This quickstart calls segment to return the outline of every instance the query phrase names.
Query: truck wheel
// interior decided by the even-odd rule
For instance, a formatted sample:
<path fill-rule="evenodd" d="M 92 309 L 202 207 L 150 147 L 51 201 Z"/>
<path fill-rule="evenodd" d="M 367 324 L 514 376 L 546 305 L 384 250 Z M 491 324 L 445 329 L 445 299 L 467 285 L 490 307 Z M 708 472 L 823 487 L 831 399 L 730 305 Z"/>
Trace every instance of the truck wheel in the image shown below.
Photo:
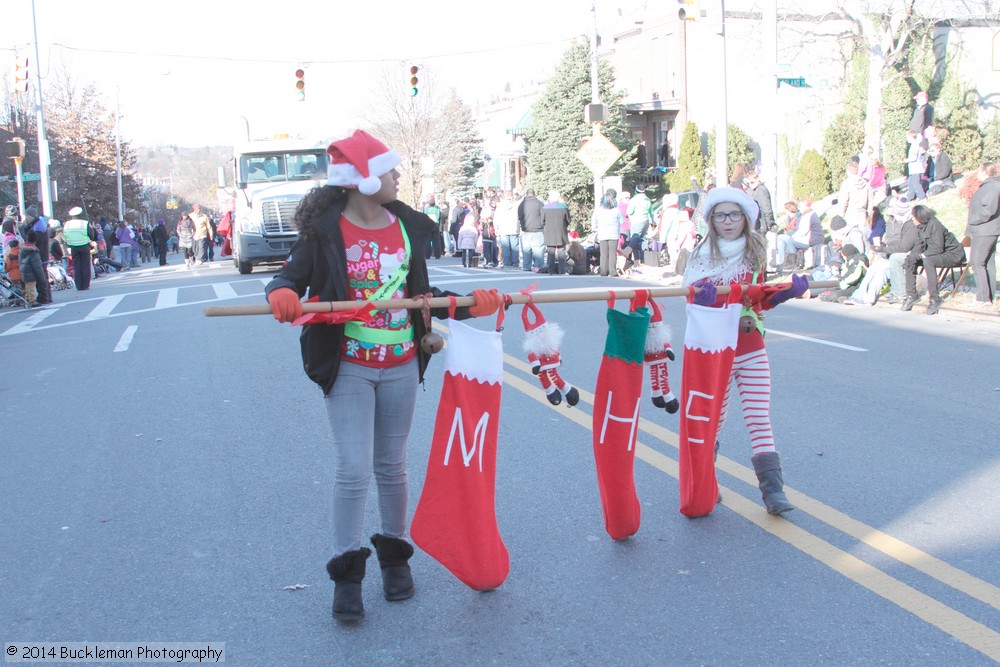
<path fill-rule="evenodd" d="M 253 266 L 250 262 L 242 261 L 238 261 L 236 262 L 238 273 L 242 275 L 251 274 Z"/>

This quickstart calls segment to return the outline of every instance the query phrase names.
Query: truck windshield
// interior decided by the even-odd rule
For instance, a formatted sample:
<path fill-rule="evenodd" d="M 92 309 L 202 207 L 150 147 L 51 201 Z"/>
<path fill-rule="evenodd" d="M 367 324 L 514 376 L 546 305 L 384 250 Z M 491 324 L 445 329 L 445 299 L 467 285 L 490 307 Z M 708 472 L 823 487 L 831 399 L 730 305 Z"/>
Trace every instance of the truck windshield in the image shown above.
<path fill-rule="evenodd" d="M 327 156 L 324 149 L 306 152 L 286 152 L 242 155 L 239 159 L 240 180 L 247 183 L 276 182 L 325 178 L 327 170 Z"/>

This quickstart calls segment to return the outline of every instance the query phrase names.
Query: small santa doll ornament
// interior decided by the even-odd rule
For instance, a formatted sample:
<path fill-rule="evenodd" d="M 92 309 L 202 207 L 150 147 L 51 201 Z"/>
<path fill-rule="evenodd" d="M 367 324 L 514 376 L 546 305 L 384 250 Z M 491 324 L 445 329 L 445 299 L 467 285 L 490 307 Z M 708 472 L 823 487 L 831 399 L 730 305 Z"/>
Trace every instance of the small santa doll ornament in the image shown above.
<path fill-rule="evenodd" d="M 644 362 L 649 366 L 649 371 L 652 401 L 656 407 L 664 409 L 669 413 L 676 413 L 679 407 L 679 401 L 669 388 L 667 361 L 676 359 L 671 344 L 672 329 L 662 319 L 662 312 L 660 306 L 651 298 L 649 305 L 652 312 L 650 322 L 647 331 L 644 354 Z"/>
<path fill-rule="evenodd" d="M 527 302 L 522 311 L 522 319 L 526 335 L 523 346 L 534 374 L 538 375 L 541 384 L 547 395 L 548 401 L 553 405 L 560 405 L 564 395 L 568 406 L 575 406 L 579 400 L 579 393 L 577 389 L 562 379 L 558 372 L 561 361 L 560 347 L 565 333 L 557 324 L 547 323 L 540 310 L 531 302 Z M 534 323 L 530 320 L 534 315 Z"/>

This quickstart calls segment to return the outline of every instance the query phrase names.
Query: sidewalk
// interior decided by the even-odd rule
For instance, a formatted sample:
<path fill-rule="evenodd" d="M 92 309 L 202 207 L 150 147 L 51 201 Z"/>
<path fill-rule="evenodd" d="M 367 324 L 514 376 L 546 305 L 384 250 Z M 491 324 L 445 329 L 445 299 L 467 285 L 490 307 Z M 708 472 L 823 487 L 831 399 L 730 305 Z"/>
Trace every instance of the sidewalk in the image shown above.
<path fill-rule="evenodd" d="M 965 286 L 950 296 L 950 288 L 943 289 L 941 293 L 944 300 L 939 313 L 957 317 L 967 320 L 991 321 L 1000 323 L 1000 300 L 994 302 L 992 307 L 980 308 L 973 305 L 976 300 L 975 290 L 967 290 Z M 622 277 L 631 280 L 658 284 L 664 286 L 680 286 L 681 277 L 674 272 L 674 267 L 672 263 L 668 266 L 654 267 L 643 265 L 635 265 Z M 858 309 L 875 308 L 900 311 L 900 305 L 886 303 L 883 297 L 873 306 L 849 305 L 833 302 L 821 302 L 833 309 L 854 308 Z M 927 305 L 926 289 L 923 285 L 921 276 L 918 281 L 921 298 L 910 313 L 899 313 L 903 315 L 923 315 Z M 769 274 L 768 282 L 773 283 L 782 282 L 790 274 Z M 817 293 L 810 297 L 819 302 Z"/>

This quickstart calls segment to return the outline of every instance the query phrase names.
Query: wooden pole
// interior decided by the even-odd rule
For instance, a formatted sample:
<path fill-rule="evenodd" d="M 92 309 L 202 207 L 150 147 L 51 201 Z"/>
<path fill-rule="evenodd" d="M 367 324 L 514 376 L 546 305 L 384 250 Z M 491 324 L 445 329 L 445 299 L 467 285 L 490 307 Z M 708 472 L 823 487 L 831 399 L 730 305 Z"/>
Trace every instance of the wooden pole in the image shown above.
<path fill-rule="evenodd" d="M 651 297 L 687 297 L 690 289 L 683 287 L 651 287 L 644 288 L 571 290 L 553 290 L 533 292 L 530 296 L 519 293 L 510 294 L 512 304 L 541 303 L 596 301 L 605 301 L 613 296 L 617 299 L 630 300 L 637 292 L 648 291 Z M 209 317 L 255 315 L 268 315 L 272 313 L 270 305 L 266 304 L 231 306 L 209 306 L 204 309 L 204 314 Z M 358 308 L 362 302 L 355 301 L 334 302 L 306 302 L 302 304 L 303 313 L 312 313 L 346 311 Z M 400 309 L 421 309 L 424 305 L 424 299 L 406 299 L 378 300 L 370 302 L 370 307 L 375 310 Z M 430 308 L 447 308 L 450 304 L 449 297 L 436 297 L 429 299 Z M 825 289 L 838 287 L 838 281 L 810 282 L 810 289 Z M 473 296 L 457 296 L 454 304 L 460 308 L 476 304 Z M 729 294 L 729 286 L 722 286 L 718 288 L 718 294 Z M 791 287 L 788 283 L 779 285 L 786 288 Z"/>

